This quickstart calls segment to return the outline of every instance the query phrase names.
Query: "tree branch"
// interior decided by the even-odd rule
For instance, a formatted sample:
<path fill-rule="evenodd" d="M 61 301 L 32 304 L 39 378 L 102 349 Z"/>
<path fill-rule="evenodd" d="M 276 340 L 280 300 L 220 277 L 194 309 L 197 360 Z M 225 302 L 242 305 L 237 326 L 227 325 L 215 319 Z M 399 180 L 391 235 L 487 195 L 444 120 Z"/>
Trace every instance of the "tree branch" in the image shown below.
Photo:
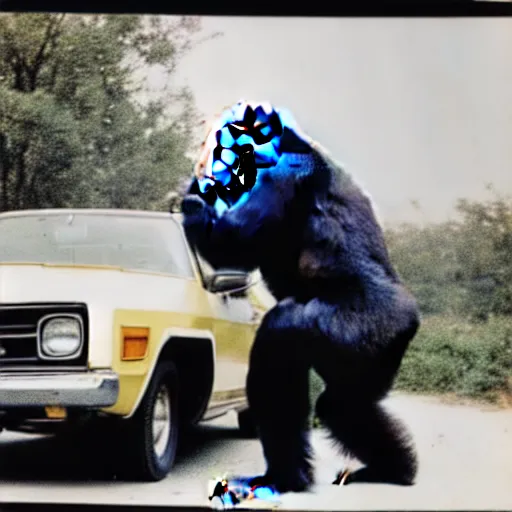
<path fill-rule="evenodd" d="M 60 16 L 51 18 L 48 24 L 44 38 L 39 50 L 34 59 L 32 66 L 27 66 L 27 71 L 30 81 L 30 90 L 33 91 L 37 88 L 37 78 L 45 59 L 45 57 L 50 56 L 44 54 L 49 44 L 53 51 L 57 45 L 57 40 L 61 33 L 60 28 L 65 17 L 65 14 L 61 14 Z"/>

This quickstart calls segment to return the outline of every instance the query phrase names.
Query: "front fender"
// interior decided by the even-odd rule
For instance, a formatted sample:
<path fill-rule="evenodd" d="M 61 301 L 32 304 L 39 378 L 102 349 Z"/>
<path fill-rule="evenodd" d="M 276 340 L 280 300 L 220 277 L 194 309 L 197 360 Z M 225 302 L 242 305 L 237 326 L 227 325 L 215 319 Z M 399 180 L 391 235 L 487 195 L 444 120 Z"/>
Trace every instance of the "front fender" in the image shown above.
<path fill-rule="evenodd" d="M 215 341 L 213 333 L 205 326 L 195 326 L 192 316 L 177 314 L 169 318 L 169 313 L 151 312 L 138 312 L 116 311 L 115 320 L 112 369 L 119 375 L 119 396 L 115 405 L 101 410 L 104 412 L 128 418 L 134 414 L 142 399 L 164 350 L 173 339 L 190 338 L 193 344 L 193 339 L 207 339 L 212 343 L 213 363 L 215 367 Z M 121 330 L 122 326 L 139 327 L 150 327 L 148 349 L 144 359 L 133 361 L 125 361 L 121 360 L 122 348 Z M 168 327 L 171 322 L 174 327 Z"/>

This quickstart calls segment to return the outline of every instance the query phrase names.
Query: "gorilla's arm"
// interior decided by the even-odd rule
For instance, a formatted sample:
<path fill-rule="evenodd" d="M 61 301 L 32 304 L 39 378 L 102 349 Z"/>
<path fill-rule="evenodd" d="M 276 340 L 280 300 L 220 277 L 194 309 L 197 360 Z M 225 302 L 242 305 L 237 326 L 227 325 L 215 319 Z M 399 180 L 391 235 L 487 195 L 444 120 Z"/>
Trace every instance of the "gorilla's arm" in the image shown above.
<path fill-rule="evenodd" d="M 253 188 L 241 198 L 238 204 L 219 217 L 214 208 L 206 203 L 197 195 L 186 196 L 182 204 L 185 232 L 189 241 L 214 268 L 233 268 L 251 271 L 260 265 L 262 251 L 273 250 L 268 244 L 275 236 L 276 230 L 282 223 L 287 205 L 291 197 L 291 191 L 278 177 L 272 176 L 266 171 L 261 171 Z"/>
<path fill-rule="evenodd" d="M 270 169 L 260 169 L 255 176 L 255 183 L 251 190 L 243 194 L 234 206 L 219 216 L 214 206 L 216 197 L 222 195 L 216 190 L 210 189 L 206 202 L 196 195 L 187 196 L 182 204 L 185 232 L 189 241 L 214 268 L 227 267 L 251 271 L 261 265 L 263 256 L 267 256 L 281 246 L 289 228 L 288 219 L 293 219 L 293 224 L 297 225 L 301 221 L 297 216 L 297 210 L 307 211 L 309 204 L 305 200 L 304 191 L 313 188 L 307 185 L 315 174 L 314 170 L 318 164 L 318 159 L 308 142 L 301 139 L 292 131 L 285 127 L 280 144 L 281 156 L 276 166 Z M 189 192 L 193 194 L 199 191 L 192 186 Z M 320 172 L 321 180 L 326 178 L 325 173 Z"/>

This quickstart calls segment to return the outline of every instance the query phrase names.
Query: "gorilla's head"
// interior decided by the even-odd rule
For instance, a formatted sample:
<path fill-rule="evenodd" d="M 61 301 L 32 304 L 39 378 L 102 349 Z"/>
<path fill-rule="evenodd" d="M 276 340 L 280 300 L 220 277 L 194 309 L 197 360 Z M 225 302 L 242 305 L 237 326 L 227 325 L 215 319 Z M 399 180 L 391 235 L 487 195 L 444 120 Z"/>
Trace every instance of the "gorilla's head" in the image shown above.
<path fill-rule="evenodd" d="M 309 138 L 303 134 L 292 116 L 287 110 L 275 108 L 267 102 L 252 102 L 240 101 L 233 106 L 225 110 L 214 123 L 206 139 L 198 184 L 202 193 L 206 193 L 211 186 L 218 190 L 225 189 L 228 197 L 230 190 L 241 189 L 248 192 L 255 183 L 258 169 L 269 168 L 276 166 L 283 152 L 303 152 L 310 149 Z M 229 198 L 225 199 L 229 205 Z"/>

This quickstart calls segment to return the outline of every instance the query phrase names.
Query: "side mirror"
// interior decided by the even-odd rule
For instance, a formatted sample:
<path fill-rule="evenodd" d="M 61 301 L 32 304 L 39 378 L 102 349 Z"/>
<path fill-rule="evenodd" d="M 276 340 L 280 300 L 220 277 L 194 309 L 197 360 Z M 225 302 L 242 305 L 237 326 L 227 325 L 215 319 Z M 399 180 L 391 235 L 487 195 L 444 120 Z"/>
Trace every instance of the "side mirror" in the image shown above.
<path fill-rule="evenodd" d="M 242 271 L 230 270 L 219 270 L 209 277 L 207 284 L 208 291 L 215 293 L 226 293 L 239 291 L 248 287 L 250 282 L 250 275 Z"/>

